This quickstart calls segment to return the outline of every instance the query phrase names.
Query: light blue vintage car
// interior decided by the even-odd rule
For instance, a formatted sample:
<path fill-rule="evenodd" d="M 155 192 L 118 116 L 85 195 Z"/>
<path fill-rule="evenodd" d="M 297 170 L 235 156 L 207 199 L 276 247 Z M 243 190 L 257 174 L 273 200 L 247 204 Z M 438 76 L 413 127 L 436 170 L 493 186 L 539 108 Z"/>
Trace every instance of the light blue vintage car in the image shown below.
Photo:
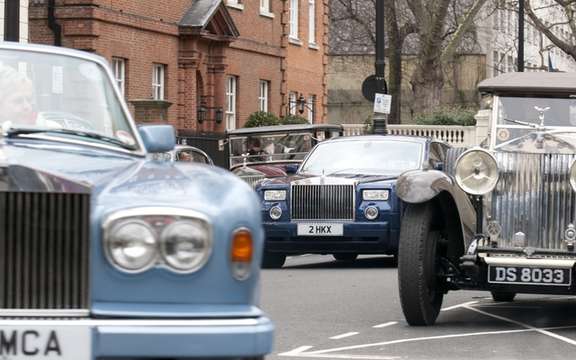
<path fill-rule="evenodd" d="M 260 359 L 272 350 L 273 325 L 258 307 L 259 266 L 262 254 L 263 233 L 257 197 L 248 185 L 227 171 L 204 165 L 148 160 L 146 154 L 173 150 L 176 135 L 170 125 L 153 125 L 136 128 L 116 87 L 105 59 L 82 52 L 50 47 L 0 43 L 0 349 L 0 358 L 19 359 L 25 358 L 83 360 L 93 359 L 186 358 Z"/>

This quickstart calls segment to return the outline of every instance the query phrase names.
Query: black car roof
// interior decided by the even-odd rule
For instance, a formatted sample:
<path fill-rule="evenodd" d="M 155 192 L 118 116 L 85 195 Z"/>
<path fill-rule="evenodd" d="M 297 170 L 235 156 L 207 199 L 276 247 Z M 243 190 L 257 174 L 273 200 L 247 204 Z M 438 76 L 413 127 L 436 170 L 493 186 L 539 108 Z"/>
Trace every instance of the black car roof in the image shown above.
<path fill-rule="evenodd" d="M 482 81 L 478 86 L 479 91 L 485 93 L 491 93 L 499 95 L 549 95 L 563 96 L 576 94 L 576 73 L 530 72 L 512 72 Z"/>
<path fill-rule="evenodd" d="M 265 133 L 275 133 L 303 131 L 307 131 L 319 129 L 327 130 L 342 131 L 342 126 L 333 124 L 296 124 L 292 125 L 284 125 L 268 126 L 249 128 L 244 128 L 233 130 L 227 131 L 227 135 L 231 136 L 244 135 L 256 134 Z"/>

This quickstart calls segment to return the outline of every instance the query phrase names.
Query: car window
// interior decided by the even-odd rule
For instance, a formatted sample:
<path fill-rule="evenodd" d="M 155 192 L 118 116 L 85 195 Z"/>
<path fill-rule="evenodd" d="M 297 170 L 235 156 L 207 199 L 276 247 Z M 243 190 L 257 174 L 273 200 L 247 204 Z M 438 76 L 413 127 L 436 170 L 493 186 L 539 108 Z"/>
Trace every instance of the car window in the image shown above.
<path fill-rule="evenodd" d="M 176 160 L 178 161 L 191 162 L 195 162 L 199 163 L 208 164 L 210 163 L 209 159 L 203 154 L 197 151 L 191 150 L 192 149 L 189 149 L 185 150 L 181 150 L 177 152 L 176 156 Z"/>

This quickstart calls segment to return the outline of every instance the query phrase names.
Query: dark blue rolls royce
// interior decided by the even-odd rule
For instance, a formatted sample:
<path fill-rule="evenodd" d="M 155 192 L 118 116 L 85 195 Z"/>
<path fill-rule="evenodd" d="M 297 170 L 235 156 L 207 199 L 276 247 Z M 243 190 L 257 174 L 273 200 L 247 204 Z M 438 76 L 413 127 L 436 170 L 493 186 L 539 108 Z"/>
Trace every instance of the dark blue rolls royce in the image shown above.
<path fill-rule="evenodd" d="M 313 253 L 318 254 L 332 254 L 336 260 L 353 261 L 360 254 L 397 254 L 400 223 L 402 205 L 395 192 L 396 178 L 409 169 L 442 169 L 448 145 L 426 138 L 390 136 L 363 136 L 338 138 L 318 144 L 308 155 L 295 174 L 285 177 L 265 180 L 256 188 L 262 203 L 262 213 L 266 236 L 263 268 L 282 268 L 287 254 Z"/>

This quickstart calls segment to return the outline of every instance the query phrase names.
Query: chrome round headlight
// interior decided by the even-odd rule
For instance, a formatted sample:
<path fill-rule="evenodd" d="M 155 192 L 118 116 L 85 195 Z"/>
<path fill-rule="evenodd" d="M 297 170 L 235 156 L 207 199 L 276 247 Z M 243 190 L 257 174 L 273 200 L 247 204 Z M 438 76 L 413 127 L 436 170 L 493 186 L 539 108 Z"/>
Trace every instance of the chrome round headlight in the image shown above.
<path fill-rule="evenodd" d="M 157 242 L 155 234 L 153 230 L 147 223 L 137 220 L 128 220 L 119 222 L 111 229 L 105 240 L 106 251 L 110 261 L 123 271 L 135 273 L 142 272 L 153 266 L 157 257 L 157 252 L 156 248 Z"/>
<path fill-rule="evenodd" d="M 379 211 L 377 207 L 373 206 L 369 206 L 365 208 L 364 213 L 366 219 L 370 220 L 374 220 L 378 217 L 379 213 Z"/>
<path fill-rule="evenodd" d="M 199 222 L 182 220 L 173 223 L 166 227 L 161 235 L 161 253 L 167 265 L 177 272 L 190 273 L 199 270 L 208 260 L 212 251 L 212 239 L 208 228 Z"/>
<path fill-rule="evenodd" d="M 283 213 L 281 208 L 278 206 L 274 206 L 270 209 L 269 214 L 270 218 L 273 220 L 277 220 L 281 218 L 282 214 Z"/>
<path fill-rule="evenodd" d="M 473 149 L 463 153 L 456 161 L 455 172 L 455 179 L 460 188 L 467 193 L 474 195 L 483 195 L 488 193 L 494 189 L 499 179 L 499 174 L 497 161 L 491 154 L 484 150 L 480 149 Z"/>
<path fill-rule="evenodd" d="M 570 183 L 572 187 L 573 190 L 576 191 L 576 158 L 572 163 L 570 170 Z"/>

